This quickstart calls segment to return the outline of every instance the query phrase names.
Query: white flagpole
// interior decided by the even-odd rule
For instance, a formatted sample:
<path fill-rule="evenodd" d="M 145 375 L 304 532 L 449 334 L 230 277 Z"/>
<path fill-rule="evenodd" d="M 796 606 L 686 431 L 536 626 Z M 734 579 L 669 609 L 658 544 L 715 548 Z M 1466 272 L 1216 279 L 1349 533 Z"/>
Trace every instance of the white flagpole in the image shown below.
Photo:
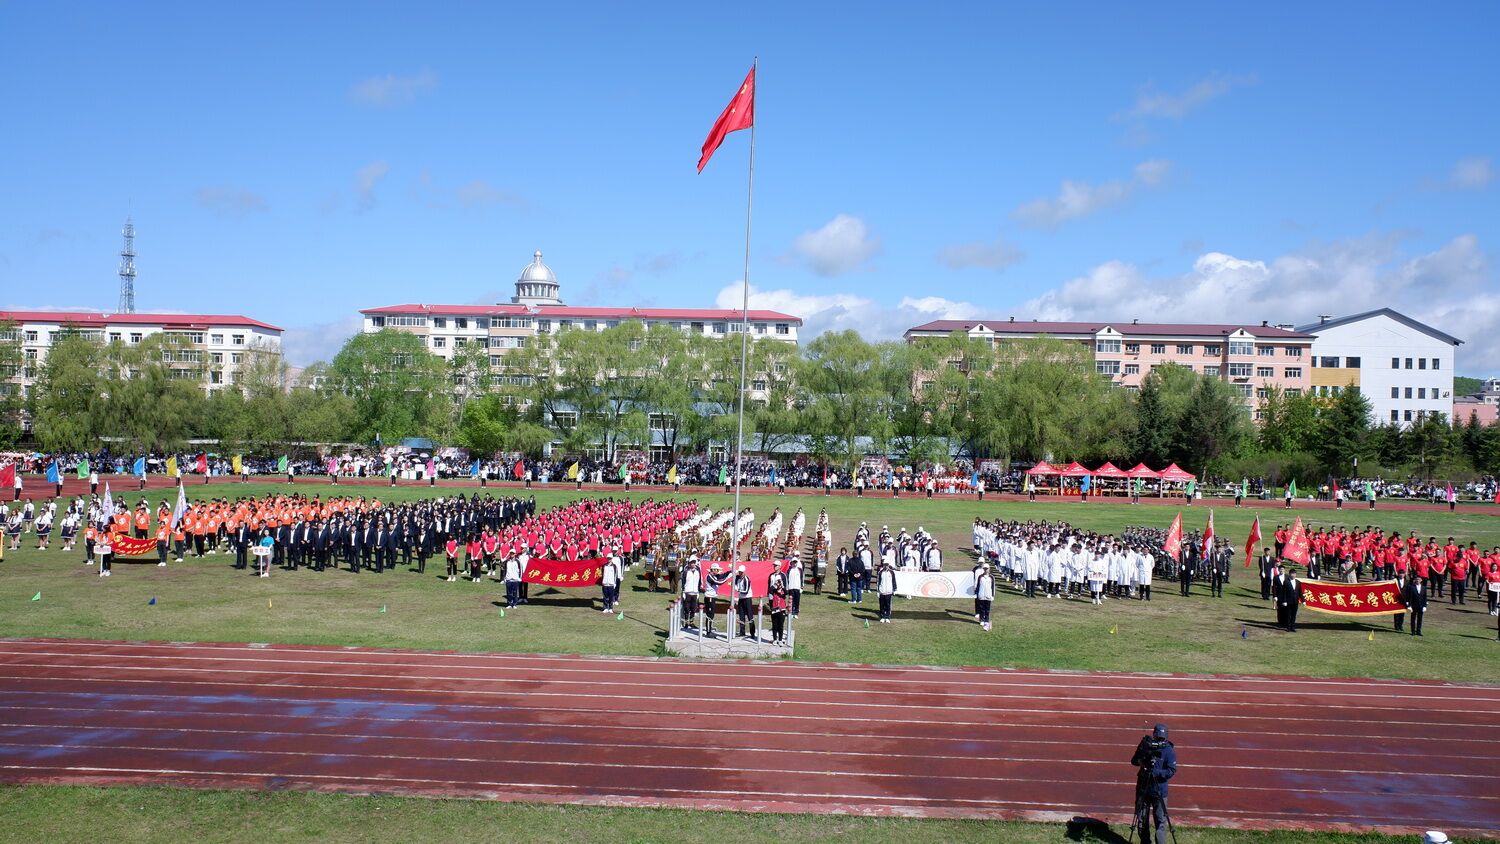
<path fill-rule="evenodd" d="M 738 516 L 740 508 L 743 458 L 744 410 L 747 372 L 749 325 L 748 312 L 748 300 L 750 288 L 751 229 L 753 205 L 753 184 L 756 119 L 752 116 L 748 166 L 745 249 L 742 291 L 741 368 L 738 390 L 737 435 L 735 461 L 735 500 L 733 514 L 732 545 L 730 552 L 730 562 L 737 560 L 737 552 L 740 539 L 740 524 Z M 751 96 L 758 99 L 758 56 L 753 59 L 752 71 L 756 81 Z"/>

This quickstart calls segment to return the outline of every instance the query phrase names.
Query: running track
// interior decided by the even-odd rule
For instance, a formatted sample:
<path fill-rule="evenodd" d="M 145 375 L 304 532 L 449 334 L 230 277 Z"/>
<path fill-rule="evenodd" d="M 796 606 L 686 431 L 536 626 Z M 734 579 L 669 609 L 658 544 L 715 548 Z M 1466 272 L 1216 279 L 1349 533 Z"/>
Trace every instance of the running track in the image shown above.
<path fill-rule="evenodd" d="M 446 653 L 271 645 L 104 642 L 0 639 L 0 781 L 20 783 L 169 784 L 219 788 L 290 789 L 715 809 L 1059 820 L 1084 815 L 1127 826 L 1134 775 L 1127 761 L 1137 739 L 1158 719 L 1170 723 L 1183 767 L 1173 786 L 1173 819 L 1182 824 L 1269 828 L 1310 828 L 1500 834 L 1500 687 L 1432 682 L 1128 674 Z"/>

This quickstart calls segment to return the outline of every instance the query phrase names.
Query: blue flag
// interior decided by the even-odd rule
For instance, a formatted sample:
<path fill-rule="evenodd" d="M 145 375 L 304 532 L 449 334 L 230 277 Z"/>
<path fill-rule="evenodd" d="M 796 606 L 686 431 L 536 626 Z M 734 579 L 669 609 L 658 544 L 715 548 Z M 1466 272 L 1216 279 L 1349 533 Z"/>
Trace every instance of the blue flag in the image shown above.
<path fill-rule="evenodd" d="M 134 462 L 132 472 L 135 475 L 139 477 L 144 477 L 146 473 L 146 465 L 144 457 L 138 457 Z"/>
<path fill-rule="evenodd" d="M 477 478 L 480 474 L 480 468 L 481 464 L 479 460 L 474 460 L 472 467 L 472 475 Z"/>
<path fill-rule="evenodd" d="M 60 483 L 60 473 L 58 463 L 54 460 L 48 465 L 47 474 L 47 483 L 55 485 Z"/>
<path fill-rule="evenodd" d="M 771 466 L 769 474 L 769 481 L 773 486 L 776 482 L 776 470 L 774 466 Z"/>
<path fill-rule="evenodd" d="M 1088 492 L 1091 487 L 1091 476 L 1084 475 L 1081 480 L 1081 490 L 1084 492 Z"/>
<path fill-rule="evenodd" d="M 888 469 L 887 487 L 894 487 L 894 478 L 893 471 Z"/>
<path fill-rule="evenodd" d="M 148 602 L 148 605 L 156 605 L 157 601 L 157 600 L 153 595 Z"/>
<path fill-rule="evenodd" d="M 971 487 L 977 489 L 979 481 L 979 477 L 977 472 L 973 472 L 971 476 Z"/>

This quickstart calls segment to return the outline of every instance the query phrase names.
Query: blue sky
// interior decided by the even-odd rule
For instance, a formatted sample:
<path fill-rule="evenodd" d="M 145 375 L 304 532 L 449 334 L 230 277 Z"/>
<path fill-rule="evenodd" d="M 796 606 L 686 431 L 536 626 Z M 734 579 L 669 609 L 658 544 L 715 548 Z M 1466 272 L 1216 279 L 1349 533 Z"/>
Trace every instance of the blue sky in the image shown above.
<path fill-rule="evenodd" d="M 0 4 L 0 66 L 10 100 L 0 148 L 0 306 L 114 309 L 119 229 L 128 213 L 138 226 L 138 309 L 245 313 L 287 327 L 287 352 L 296 364 L 330 355 L 353 328 L 358 308 L 402 302 L 490 302 L 508 298 L 519 269 L 541 248 L 571 304 L 690 306 L 739 303 L 748 133 L 732 134 L 701 176 L 694 171 L 701 141 L 757 54 L 760 58 L 752 279 L 756 304 L 797 312 L 812 332 L 848 326 L 884 338 L 931 318 L 976 316 L 1290 322 L 1390 305 L 1462 338 L 1460 371 L 1500 375 L 1500 293 L 1494 257 L 1500 237 L 1498 4 L 1453 3 L 1431 8 L 1343 3 L 1128 7 L 1092 4 L 1009 10 L 993 4 L 529 4 L 266 4 L 231 9 L 192 4 Z"/>

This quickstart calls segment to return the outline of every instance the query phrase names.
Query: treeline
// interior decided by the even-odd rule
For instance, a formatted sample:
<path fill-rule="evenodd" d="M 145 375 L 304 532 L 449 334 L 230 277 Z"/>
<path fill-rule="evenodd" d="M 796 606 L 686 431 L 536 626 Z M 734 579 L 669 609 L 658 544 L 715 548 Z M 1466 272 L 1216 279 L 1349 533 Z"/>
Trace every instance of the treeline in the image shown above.
<path fill-rule="evenodd" d="M 330 363 L 310 366 L 291 390 L 279 356 L 247 353 L 235 382 L 204 394 L 214 367 L 162 335 L 130 348 L 69 335 L 56 341 L 23 405 L 9 397 L 7 426 L 29 413 L 37 446 L 56 451 L 93 450 L 107 437 L 136 452 L 179 448 L 190 438 L 218 439 L 223 450 L 274 453 L 301 443 L 394 441 L 416 435 L 486 453 L 505 451 L 537 456 L 552 442 L 570 454 L 662 447 L 689 456 L 735 441 L 741 344 L 630 322 L 601 332 L 576 330 L 531 337 L 504 350 L 470 342 L 447 360 L 432 353 L 418 335 L 392 330 L 353 336 Z M 1368 401 L 1354 389 L 1332 398 L 1272 393 L 1263 401 L 1261 424 L 1253 423 L 1236 386 L 1177 365 L 1156 367 L 1137 392 L 1113 388 L 1083 344 L 1043 338 L 992 346 L 960 334 L 920 343 L 870 342 L 850 331 L 822 335 L 799 347 L 763 338 L 749 342 L 745 444 L 753 452 L 804 452 L 829 465 L 851 467 L 867 454 L 887 454 L 914 466 L 963 459 L 1166 465 L 1173 462 L 1197 474 L 1315 482 L 1330 476 L 1463 477 L 1500 470 L 1500 429 L 1430 417 L 1408 428 L 1371 426 Z"/>

